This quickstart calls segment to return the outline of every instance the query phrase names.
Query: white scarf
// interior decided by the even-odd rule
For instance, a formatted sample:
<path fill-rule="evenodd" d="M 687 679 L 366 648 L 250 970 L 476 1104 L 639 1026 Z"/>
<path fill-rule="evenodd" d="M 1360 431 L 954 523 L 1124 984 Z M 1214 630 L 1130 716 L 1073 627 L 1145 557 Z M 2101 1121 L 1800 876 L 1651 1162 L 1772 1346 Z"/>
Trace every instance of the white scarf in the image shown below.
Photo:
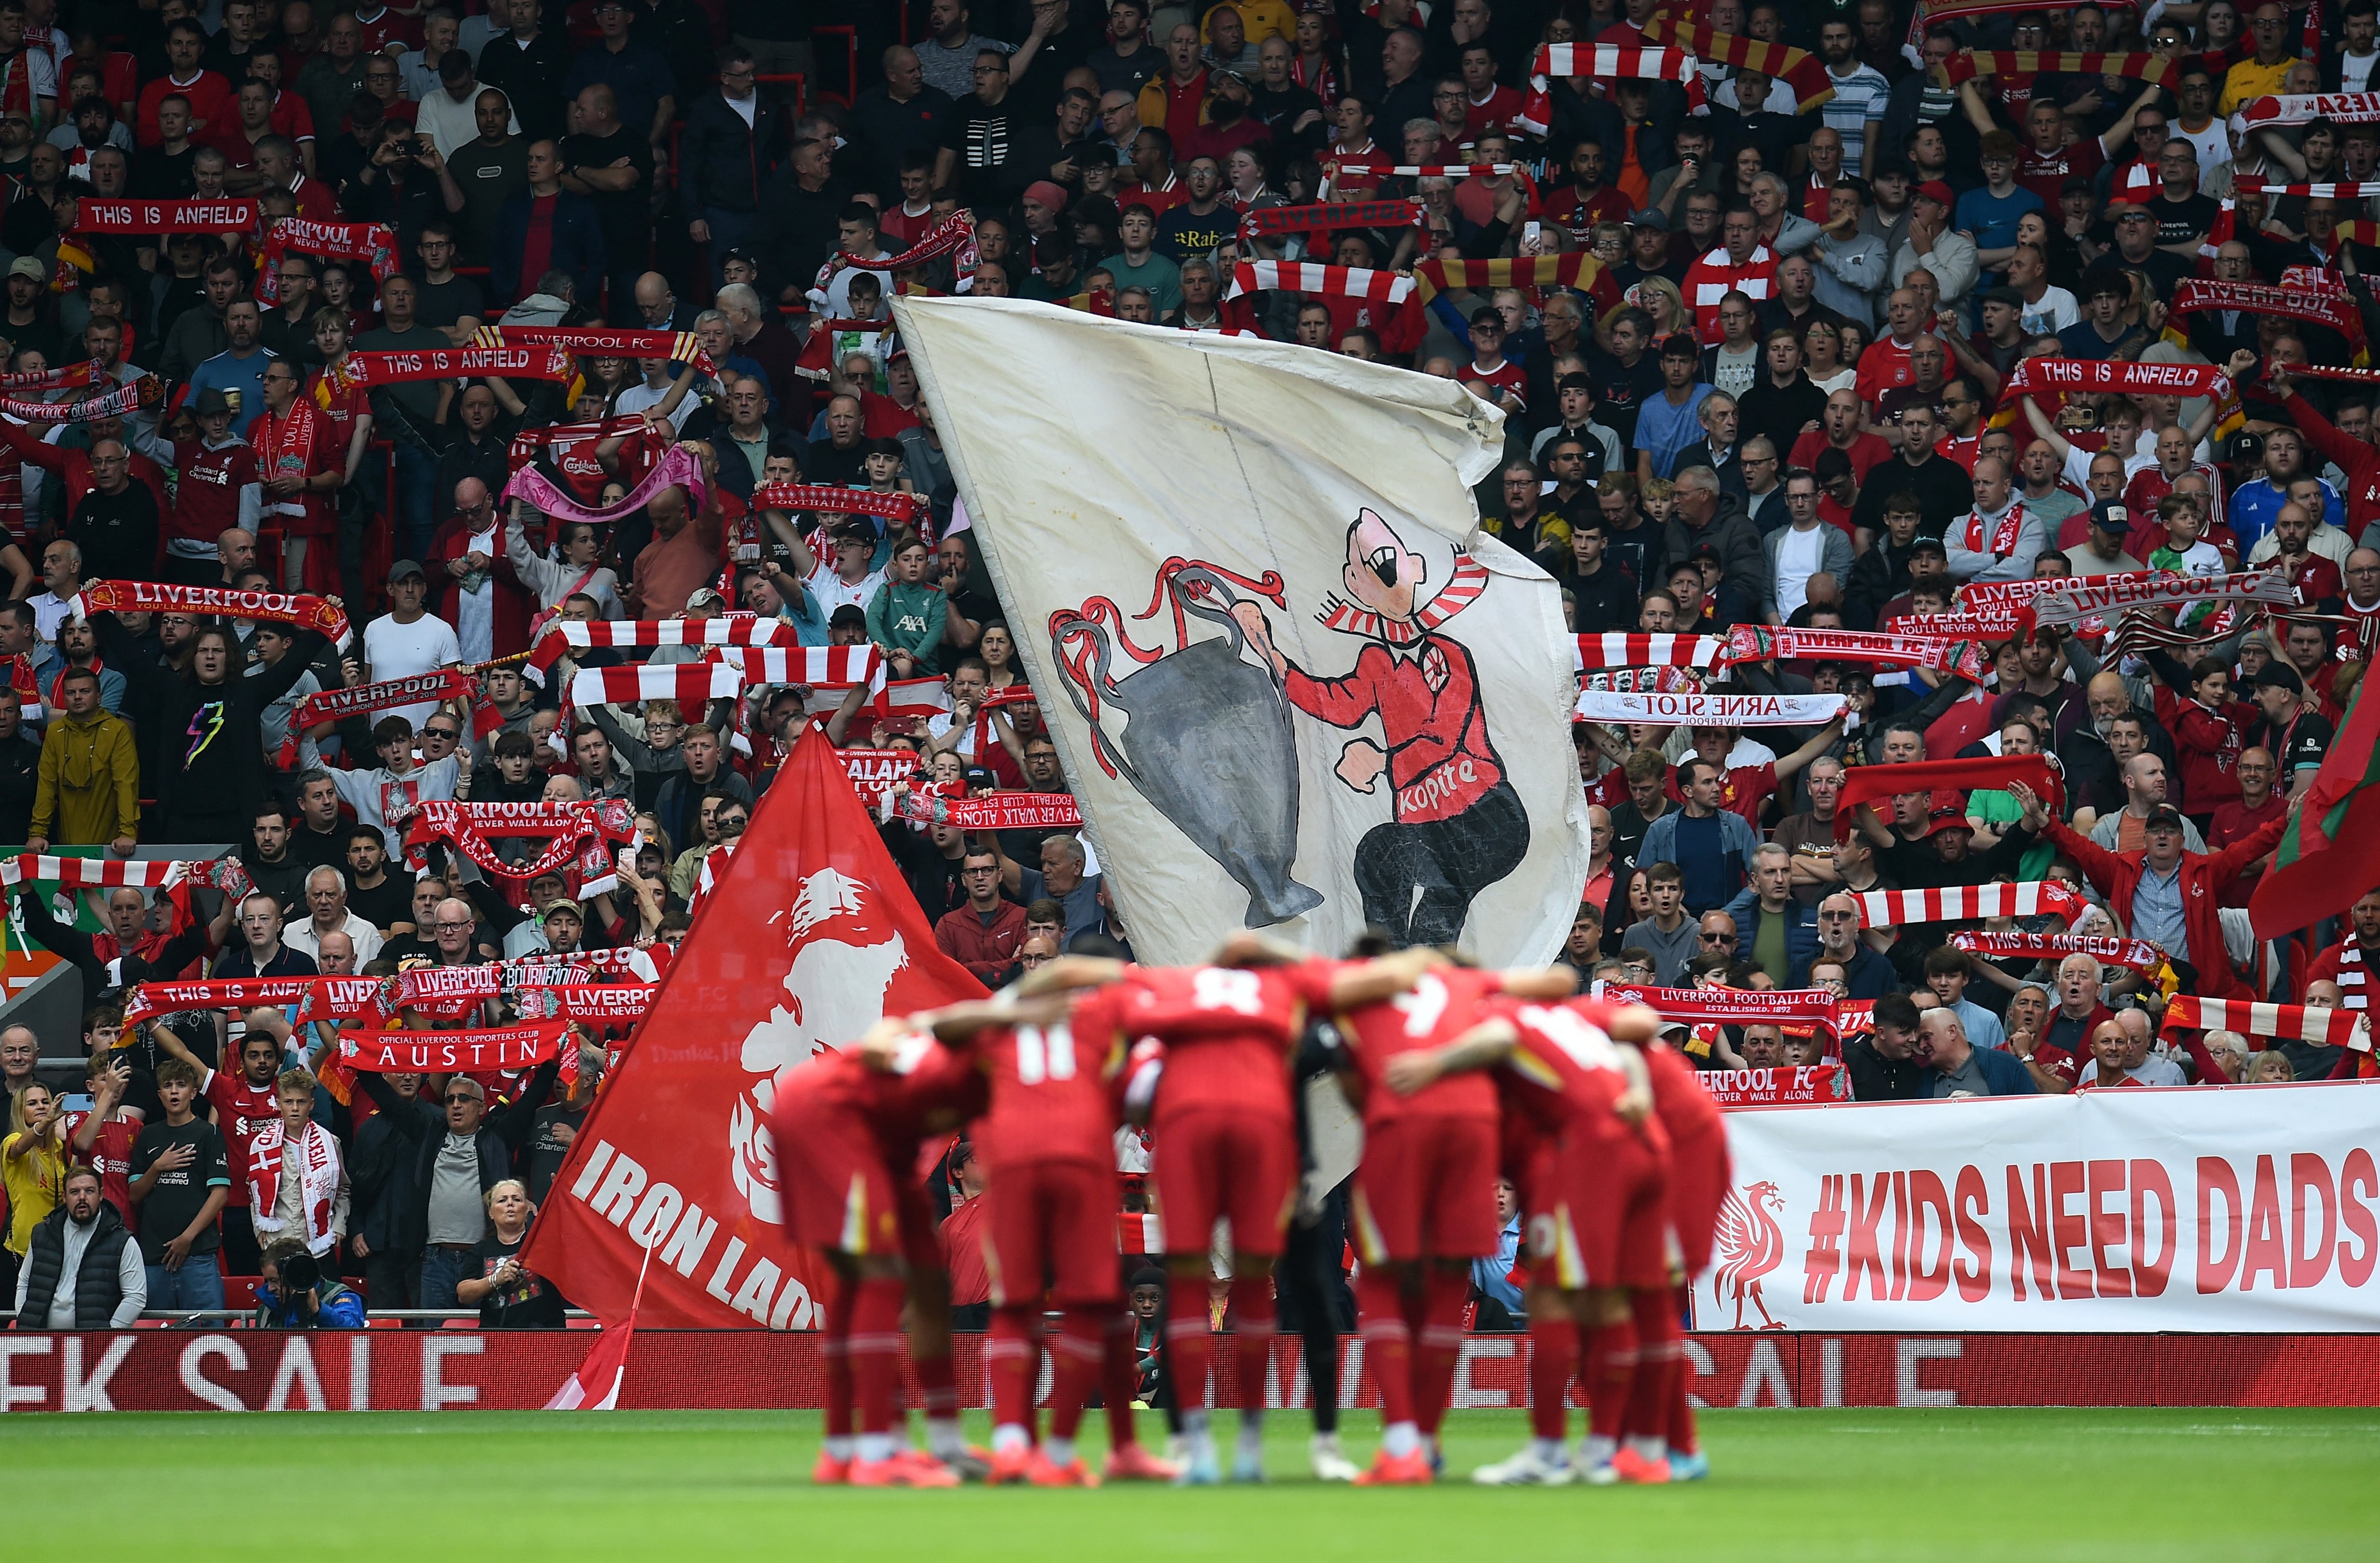
<path fill-rule="evenodd" d="M 334 1138 L 318 1124 L 308 1122 L 300 1142 L 299 1165 L 306 1238 L 310 1251 L 319 1256 L 328 1252 L 341 1171 L 340 1154 Z M 271 1235 L 278 1228 L 273 1216 L 284 1165 L 285 1126 L 277 1117 L 254 1138 L 249 1177 L 250 1204 L 258 1226 Z"/>
<path fill-rule="evenodd" d="M 2362 1011 L 2369 1007 L 2365 963 L 2357 934 L 2351 931 L 2344 938 L 2338 979 L 2343 992 L 2343 1007 L 2349 1009 Z"/>

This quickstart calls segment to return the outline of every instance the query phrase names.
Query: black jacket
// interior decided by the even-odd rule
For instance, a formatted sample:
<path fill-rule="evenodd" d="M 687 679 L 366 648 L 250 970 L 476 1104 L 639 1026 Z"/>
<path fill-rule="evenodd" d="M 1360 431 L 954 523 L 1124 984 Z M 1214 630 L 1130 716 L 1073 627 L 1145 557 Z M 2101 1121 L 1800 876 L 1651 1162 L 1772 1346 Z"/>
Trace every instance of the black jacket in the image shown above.
<path fill-rule="evenodd" d="M 354 1229 L 377 1252 L 418 1252 L 426 1239 L 426 1201 L 419 1185 L 417 1156 L 404 1130 L 405 1114 L 377 1113 L 357 1131 L 349 1166 Z"/>
<path fill-rule="evenodd" d="M 397 1230 L 414 1232 L 416 1247 L 426 1237 L 428 1211 L 438 1154 L 447 1132 L 445 1110 L 441 1104 L 418 1097 L 408 1102 L 377 1072 L 358 1070 L 355 1078 L 390 1121 L 393 1131 L 413 1144 L 412 1173 L 416 1186 L 409 1209 L 410 1226 L 398 1226 Z M 537 1111 L 546 1101 L 559 1071 L 559 1057 L 542 1064 L 528 1080 L 515 1102 L 488 1111 L 475 1135 L 481 1191 L 512 1176 L 512 1159 L 528 1137 Z M 574 1045 L 566 1037 L 563 1045 Z"/>
<path fill-rule="evenodd" d="M 36 797 L 42 745 L 21 730 L 12 739 L 0 742 L 0 839 L 22 843 L 30 834 L 30 814 Z"/>
<path fill-rule="evenodd" d="M 685 112 L 679 144 L 679 180 L 691 218 L 706 207 L 739 214 L 758 213 L 767 186 L 777 166 L 780 139 L 779 113 L 763 93 L 754 92 L 754 120 L 749 127 L 721 92 L 710 92 L 695 99 Z"/>
<path fill-rule="evenodd" d="M 78 1265 L 75 1297 L 75 1329 L 88 1331 L 112 1328 L 115 1310 L 123 1300 L 119 1267 L 123 1248 L 134 1239 L 111 1203 L 102 1201 L 95 1221 L 95 1228 Z M 62 1277 L 67 1210 L 61 1203 L 33 1229 L 24 1264 L 32 1273 L 16 1325 L 25 1331 L 47 1331 L 49 1310 Z"/>
<path fill-rule="evenodd" d="M 1843 1048 L 1842 1055 L 1851 1076 L 1854 1099 L 1861 1102 L 1914 1100 L 1926 1093 L 1926 1067 L 1914 1059 L 1890 1060 L 1876 1051 L 1871 1037 L 1859 1036 Z"/>
<path fill-rule="evenodd" d="M 930 922 L 969 902 L 960 873 L 964 856 L 946 858 L 933 843 L 929 834 L 912 829 L 906 821 L 897 819 L 880 826 L 880 836 L 900 867 L 905 880 Z"/>
<path fill-rule="evenodd" d="M 154 960 L 130 954 L 119 958 L 115 973 L 95 953 L 94 935 L 57 922 L 45 898 L 30 887 L 19 891 L 18 900 L 25 931 L 33 941 L 76 967 L 83 978 L 83 1005 L 94 1005 L 105 989 L 172 980 L 209 951 L 207 926 L 198 921 L 161 946 Z"/>

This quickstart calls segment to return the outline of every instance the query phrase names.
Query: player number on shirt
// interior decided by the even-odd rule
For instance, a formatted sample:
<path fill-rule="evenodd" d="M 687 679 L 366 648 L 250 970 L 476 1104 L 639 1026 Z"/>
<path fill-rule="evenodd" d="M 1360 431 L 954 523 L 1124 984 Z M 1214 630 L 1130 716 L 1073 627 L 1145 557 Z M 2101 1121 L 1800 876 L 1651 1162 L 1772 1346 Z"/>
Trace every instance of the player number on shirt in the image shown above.
<path fill-rule="evenodd" d="M 1405 1017 L 1404 1034 L 1411 1039 L 1424 1039 L 1433 1033 L 1448 1007 L 1450 995 L 1443 981 L 1433 975 L 1423 975 L 1410 991 L 1397 995 L 1390 1001 L 1393 1007 Z"/>
<path fill-rule="evenodd" d="M 1567 1008 L 1529 1007 L 1519 1013 L 1523 1021 L 1554 1043 L 1582 1068 L 1622 1069 L 1616 1044 L 1603 1031 Z"/>
<path fill-rule="evenodd" d="M 1075 1044 L 1068 1027 L 1062 1024 L 1049 1029 L 1032 1026 L 1019 1027 L 1016 1036 L 1018 1079 L 1023 1085 L 1037 1085 L 1048 1080 L 1065 1081 L 1075 1077 Z"/>
<path fill-rule="evenodd" d="M 1203 1010 L 1226 1010 L 1253 1017 L 1263 1012 L 1261 978 L 1253 971 L 1220 968 L 1202 968 L 1195 973 L 1193 1002 Z"/>

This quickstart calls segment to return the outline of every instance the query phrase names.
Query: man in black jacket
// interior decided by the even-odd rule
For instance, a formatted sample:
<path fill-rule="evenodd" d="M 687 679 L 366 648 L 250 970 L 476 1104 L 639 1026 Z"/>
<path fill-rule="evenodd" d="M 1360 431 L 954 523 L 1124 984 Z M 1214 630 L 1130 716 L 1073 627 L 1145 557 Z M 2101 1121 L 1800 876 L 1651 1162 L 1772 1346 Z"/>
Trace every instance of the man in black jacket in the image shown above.
<path fill-rule="evenodd" d="M 111 934 L 97 936 L 58 922 L 44 897 L 30 886 L 18 892 L 18 902 L 27 936 L 76 967 L 83 977 L 83 1006 L 94 1005 L 104 990 L 175 979 L 227 936 L 237 912 L 237 898 L 224 896 L 215 916 L 204 925 L 194 921 L 179 934 L 161 937 L 148 927 L 149 910 L 139 889 L 120 886 L 109 892 L 107 914 Z M 135 1056 L 134 1063 L 153 1068 L 156 1058 Z"/>
<path fill-rule="evenodd" d="M 780 130 L 778 109 L 754 91 L 758 67 L 752 51 L 733 43 L 719 52 L 719 92 L 695 98 L 686 113 L 679 143 L 679 179 L 692 241 L 708 247 L 707 262 L 712 291 L 720 285 L 720 262 L 729 249 L 743 248 L 752 242 L 759 226 L 763 190 L 776 168 Z"/>
<path fill-rule="evenodd" d="M 38 771 L 42 751 L 42 743 L 24 733 L 22 695 L 12 688 L 0 688 L 0 837 L 11 842 L 24 842 L 30 835 L 30 812 L 38 788 Z"/>
<path fill-rule="evenodd" d="M 527 1138 L 559 1071 L 559 1056 L 538 1067 L 512 1102 L 490 1113 L 482 1084 L 466 1074 L 448 1077 L 443 1106 L 423 1097 L 402 1096 L 382 1073 L 358 1070 L 356 1078 L 382 1112 L 391 1116 L 394 1131 L 411 1143 L 423 1248 L 419 1272 L 419 1306 L 455 1309 L 456 1284 L 476 1272 L 475 1247 L 488 1234 L 483 1195 L 496 1183 L 513 1176 L 512 1160 Z M 561 1046 L 577 1046 L 576 1032 L 564 1037 Z"/>
<path fill-rule="evenodd" d="M 19 1331 L 124 1329 L 130 1326 L 146 1305 L 147 1276 L 137 1243 L 112 1206 L 101 1195 L 101 1176 L 95 1168 L 81 1165 L 67 1174 L 62 1203 L 34 1228 L 18 1282 L 16 1300 L 17 1325 Z"/>
<path fill-rule="evenodd" d="M 1927 1068 L 1912 1056 L 1920 1017 L 1911 998 L 1896 991 L 1876 1000 L 1873 1013 L 1874 1030 L 1870 1037 L 1855 1037 L 1843 1047 L 1843 1056 L 1850 1074 L 1856 1101 L 1914 1100 L 1928 1094 Z"/>
<path fill-rule="evenodd" d="M 417 1157 L 403 1127 L 410 1114 L 376 1113 L 357 1131 L 349 1169 L 352 1190 L 353 1252 L 363 1261 L 367 1304 L 377 1309 L 411 1308 L 418 1304 L 425 1227 Z M 418 1105 L 422 1077 L 410 1073 L 392 1073 L 383 1078 L 391 1092 L 402 1101 Z"/>

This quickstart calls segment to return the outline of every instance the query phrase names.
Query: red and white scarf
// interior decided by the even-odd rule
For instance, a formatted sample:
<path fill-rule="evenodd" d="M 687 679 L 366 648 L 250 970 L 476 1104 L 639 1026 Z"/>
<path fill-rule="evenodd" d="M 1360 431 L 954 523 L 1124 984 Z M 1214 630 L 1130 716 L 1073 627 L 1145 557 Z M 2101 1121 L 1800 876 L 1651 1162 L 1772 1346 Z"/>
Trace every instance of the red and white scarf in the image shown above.
<path fill-rule="evenodd" d="M 954 257 L 953 292 L 970 292 L 978 260 L 974 214 L 964 208 L 919 236 L 909 249 L 896 255 L 872 258 L 839 251 L 831 256 L 820 272 L 820 287 L 841 270 L 854 268 L 869 271 L 894 273 L 917 267 L 945 256 Z"/>
<path fill-rule="evenodd" d="M 338 1187 L 341 1179 L 341 1157 L 334 1137 L 316 1123 L 306 1123 L 299 1141 L 299 1173 L 306 1241 L 310 1252 L 321 1256 L 329 1251 Z M 284 1171 L 285 1125 L 276 1117 L 251 1141 L 251 1160 L 246 1176 L 255 1224 L 269 1235 L 282 1227 L 273 1215 Z"/>
<path fill-rule="evenodd" d="M 670 646 L 798 646 L 795 627 L 776 619 L 738 615 L 658 620 L 553 621 L 531 650 L 528 665 L 542 672 L 573 652 L 596 648 L 623 649 Z"/>
<path fill-rule="evenodd" d="M 503 727 L 504 716 L 482 694 L 477 678 L 468 669 L 450 668 L 356 687 L 322 690 L 301 701 L 292 714 L 278 763 L 285 769 L 295 764 L 298 752 L 298 734 L 315 725 L 395 705 L 463 701 L 471 707 L 474 738 L 484 738 Z"/>
<path fill-rule="evenodd" d="M 638 983 L 603 984 L 581 983 L 522 986 L 512 995 L 516 1014 L 523 1022 L 557 1019 L 599 1025 L 631 1025 L 643 1018 L 659 988 L 657 983 Z"/>
<path fill-rule="evenodd" d="M 1717 1022 L 1734 1025 L 1794 1022 L 1833 1025 L 1838 1014 L 1838 1001 L 1830 990 L 1743 990 L 1718 988 L 1682 989 L 1606 983 L 1601 984 L 1599 996 L 1609 1004 L 1641 1003 L 1658 1011 L 1664 1020 Z"/>
<path fill-rule="evenodd" d="M 78 201 L 73 232 L 130 235 L 196 231 L 205 233 L 253 232 L 258 219 L 259 202 L 252 199 L 158 201 L 83 198 Z"/>
<path fill-rule="evenodd" d="M 1358 228 L 1414 226 L 1420 222 L 1422 209 L 1417 201 L 1399 200 L 1376 201 L 1249 209 L 1242 217 L 1240 231 L 1243 238 Z"/>
<path fill-rule="evenodd" d="M 1360 178 L 1387 177 L 1442 177 L 1451 179 L 1500 177 L 1513 173 L 1523 166 L 1517 164 L 1432 165 L 1394 165 L 1342 163 L 1336 165 L 1335 173 L 1348 177 Z"/>
<path fill-rule="evenodd" d="M 1699 692 L 1616 691 L 1585 688 L 1578 696 L 1573 714 L 1579 721 L 1632 724 L 1685 724 L 1725 727 L 1816 727 L 1833 722 L 1844 709 L 1847 698 L 1839 694 L 1781 695 L 1731 695 Z"/>
<path fill-rule="evenodd" d="M 2013 553 L 2022 533 L 2026 518 L 2022 501 L 2010 503 L 2003 516 L 1992 522 L 1980 511 L 1972 511 L 1966 519 L 1962 534 L 1962 545 L 1967 552 L 2002 557 Z"/>
<path fill-rule="evenodd" d="M 2019 397 L 2030 394 L 2053 412 L 2066 395 L 2083 393 L 2155 394 L 2228 400 L 2234 392 L 2227 374 L 2216 366 L 2198 364 L 2035 358 L 2021 360 L 2004 385 L 1999 404 L 2010 407 Z"/>
<path fill-rule="evenodd" d="M 527 326 L 481 326 L 472 338 L 477 348 L 552 347 L 577 356 L 666 360 L 692 364 L 704 375 L 715 374 L 716 369 L 695 333 L 643 329 L 619 330 L 599 327 Z"/>
<path fill-rule="evenodd" d="M 875 683 L 883 674 L 882 652 L 871 645 L 847 647 L 730 646 L 708 648 L 698 660 L 698 665 L 718 663 L 736 667 L 742 688 L 759 684 L 804 686 L 816 690 L 844 690 Z"/>
<path fill-rule="evenodd" d="M 1626 79 L 1676 81 L 1685 90 L 1691 114 L 1707 114 L 1706 90 L 1695 57 L 1678 48 L 1565 43 L 1541 44 L 1533 62 L 1524 105 L 1514 118 L 1515 127 L 1532 136 L 1546 136 L 1551 126 L 1550 78 L 1584 78 L 1600 81 Z"/>
<path fill-rule="evenodd" d="M 131 989 L 123 1006 L 125 1021 L 128 1024 L 161 1014 L 200 1010 L 240 1010 L 261 1006 L 289 1006 L 306 998 L 318 979 L 306 977 L 267 977 L 140 983 Z"/>
<path fill-rule="evenodd" d="M 94 360 L 37 371 L 18 371 L 0 373 L 0 389 L 53 389 L 80 387 L 91 384 L 94 378 L 104 378 L 103 371 Z"/>
<path fill-rule="evenodd" d="M 285 253 L 292 249 L 335 259 L 366 261 L 376 284 L 383 282 L 398 269 L 395 234 L 388 225 L 353 222 L 325 223 L 293 216 L 276 221 L 265 238 L 253 297 L 267 307 L 279 302 L 280 260 Z"/>
<path fill-rule="evenodd" d="M 163 392 L 160 384 L 152 375 L 144 377 L 103 392 L 92 392 L 69 399 L 43 401 L 9 397 L 0 398 L 0 411 L 21 421 L 83 422 L 119 417 L 161 404 Z"/>
<path fill-rule="evenodd" d="M 2087 903 L 2060 882 L 2035 881 L 2016 884 L 2003 883 L 1916 890 L 1866 892 L 1856 897 L 1863 927 L 1879 927 L 1973 921 L 1997 917 L 2057 916 L 2071 921 Z"/>
<path fill-rule="evenodd" d="M 914 524 L 919 514 L 928 508 L 927 502 L 917 495 L 905 493 L 881 493 L 821 484 L 771 483 L 756 489 L 748 505 L 751 509 L 867 515 L 905 525 Z"/>
<path fill-rule="evenodd" d="M 675 701 L 683 713 L 699 713 L 710 700 L 734 700 L 745 685 L 742 667 L 722 663 L 698 661 L 675 665 L 635 665 L 607 667 L 582 667 L 575 674 L 566 694 L 572 704 L 581 707 L 608 704 L 638 704 L 656 700 Z"/>
<path fill-rule="evenodd" d="M 1975 641 L 1847 630 L 1788 629 L 1744 625 L 1731 629 L 1719 661 L 1725 665 L 1777 660 L 1798 661 L 1845 661 L 1879 665 L 1922 667 L 1951 672 L 1978 683 L 1990 668 L 1985 646 Z"/>
<path fill-rule="evenodd" d="M 2227 1030 L 2247 1036 L 2347 1047 L 2362 1053 L 2374 1051 L 2367 1014 L 2362 1010 L 2210 998 L 2179 993 L 2168 999 L 2160 1031 L 2170 1033 L 2190 1030 Z"/>
<path fill-rule="evenodd" d="M 376 1073 L 471 1074 L 528 1068 L 561 1056 L 563 1079 L 576 1079 L 577 1047 L 562 1045 L 572 1032 L 574 1021 L 549 1020 L 496 1029 L 453 1032 L 412 1031 L 340 1032 L 336 1059 L 346 1069 Z"/>
<path fill-rule="evenodd" d="M 12 885 L 28 881 L 60 884 L 77 888 L 126 886 L 164 889 L 176 888 L 190 876 L 191 863 L 177 860 L 146 860 L 126 861 L 24 853 L 0 859 L 0 885 Z"/>
<path fill-rule="evenodd" d="M 2362 1011 L 2368 1009 L 2370 997 L 2366 964 L 2358 935 L 2350 929 L 2342 942 L 2341 959 L 2338 980 L 2343 991 L 2343 1007 L 2350 1010 Z"/>
<path fill-rule="evenodd" d="M 342 606 L 323 597 L 310 594 L 139 581 L 101 580 L 86 583 L 68 606 L 69 616 L 82 619 L 96 612 L 178 612 L 285 624 L 316 631 L 343 643 L 348 637 L 349 624 Z"/>
<path fill-rule="evenodd" d="M 2305 125 L 2321 118 L 2338 123 L 2380 123 L 2380 92 L 2356 93 L 2328 93 L 2261 96 L 2244 104 L 2231 116 L 2230 128 L 2240 136 L 2253 128 Z"/>
<path fill-rule="evenodd" d="M 334 389 L 358 388 L 459 377 L 495 376 L 510 379 L 535 379 L 559 382 L 570 379 L 575 372 L 571 354 L 557 347 L 508 346 L 492 348 L 426 348 L 413 351 L 353 351 L 324 377 Z"/>
<path fill-rule="evenodd" d="M 422 801 L 408 829 L 407 846 L 419 848 L 439 840 L 453 846 L 489 874 L 518 885 L 592 852 L 601 866 L 599 875 L 615 875 L 610 864 L 608 844 L 631 844 L 638 839 L 633 806 L 627 800 L 580 800 L 569 802 L 469 802 L 435 799 Z M 505 863 L 489 839 L 489 836 L 550 837 L 549 848 L 527 864 Z"/>
<path fill-rule="evenodd" d="M 1384 270 L 1344 267 L 1308 262 L 1255 260 L 1236 263 L 1228 299 L 1267 290 L 1290 290 L 1315 297 L 1345 298 L 1386 305 L 1402 304 L 1414 291 L 1412 276 Z"/>
<path fill-rule="evenodd" d="M 971 831 L 1033 828 L 1073 829 L 1083 824 L 1078 801 L 1069 794 L 1001 791 L 968 797 L 946 797 L 929 788 L 913 788 L 902 796 L 899 806 L 900 816 L 915 822 L 950 825 Z"/>
<path fill-rule="evenodd" d="M 2352 339 L 2360 336 L 2361 324 L 2354 304 L 2342 293 L 2333 298 L 2273 285 L 2186 277 L 2176 284 L 2168 315 L 2177 317 L 2195 312 L 2227 311 L 2279 315 L 2325 325 Z"/>
<path fill-rule="evenodd" d="M 1325 628 L 1377 640 L 1390 645 L 1412 644 L 1445 623 L 1477 598 L 1491 579 L 1486 568 L 1466 555 L 1457 556 L 1448 581 L 1429 603 L 1419 607 L 1411 619 L 1391 619 L 1330 594 L 1325 596 L 1320 621 Z"/>
<path fill-rule="evenodd" d="M 293 476 L 309 477 L 322 415 L 311 397 L 295 397 L 286 414 L 277 417 L 267 408 L 256 422 L 250 439 L 260 471 L 266 479 Z M 309 497 L 302 488 L 298 493 L 272 499 L 271 508 L 274 513 L 297 519 L 310 513 Z"/>
<path fill-rule="evenodd" d="M 2152 942 L 2140 939 L 2067 934 L 2043 934 L 2011 931 L 2005 932 L 1961 930 L 1953 934 L 1949 942 L 1954 948 L 1995 959 L 2060 959 L 2074 952 L 2089 955 L 2104 963 L 2120 965 L 2138 971 L 2149 972 L 2165 964 L 2164 953 Z"/>
<path fill-rule="evenodd" d="M 2039 593 L 2020 611 L 2036 626 L 2073 627 L 2088 617 L 2145 608 L 2187 607 L 2217 601 L 2248 601 L 2291 607 L 2298 605 L 2298 593 L 2286 569 L 2271 568 L 2216 577 L 2195 577 L 2162 572 L 2060 582 L 2058 589 Z"/>
<path fill-rule="evenodd" d="M 1575 637 L 1577 658 L 1574 670 L 1659 666 L 1681 667 L 1715 667 L 1727 647 L 1715 636 L 1674 634 L 1608 632 Z"/>

